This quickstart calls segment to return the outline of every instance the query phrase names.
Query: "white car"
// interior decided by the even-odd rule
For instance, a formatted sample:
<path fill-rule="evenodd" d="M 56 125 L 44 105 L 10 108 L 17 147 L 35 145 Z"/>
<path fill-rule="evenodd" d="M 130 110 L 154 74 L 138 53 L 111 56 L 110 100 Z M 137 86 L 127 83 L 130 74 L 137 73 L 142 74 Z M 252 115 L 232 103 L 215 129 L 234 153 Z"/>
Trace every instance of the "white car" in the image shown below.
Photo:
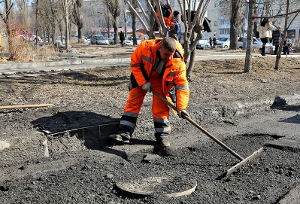
<path fill-rule="evenodd" d="M 101 35 L 95 35 L 93 36 L 92 36 L 91 40 L 91 44 L 94 45 L 109 45 L 109 42 L 108 38 Z"/>
<path fill-rule="evenodd" d="M 253 49 L 260 49 L 258 50 L 262 49 L 263 43 L 260 38 L 253 37 L 253 39 L 252 43 Z M 265 53 L 268 53 L 272 54 L 275 47 L 275 46 L 272 45 L 272 43 L 266 43 L 265 48 Z M 239 38 L 238 40 L 238 44 L 239 48 L 243 49 L 243 38 Z"/>
<path fill-rule="evenodd" d="M 222 38 L 217 41 L 216 46 L 222 48 L 229 48 L 230 44 L 230 39 L 228 38 Z"/>
<path fill-rule="evenodd" d="M 200 39 L 197 44 L 196 47 L 196 49 L 206 49 L 211 47 L 209 43 L 209 40 L 204 39 Z"/>
<path fill-rule="evenodd" d="M 124 43 L 126 45 L 131 45 L 132 47 L 133 43 L 133 39 L 132 37 L 130 41 L 128 38 L 125 38 Z M 141 39 L 140 38 L 136 38 L 137 40 L 137 44 L 140 44 L 141 43 Z"/>

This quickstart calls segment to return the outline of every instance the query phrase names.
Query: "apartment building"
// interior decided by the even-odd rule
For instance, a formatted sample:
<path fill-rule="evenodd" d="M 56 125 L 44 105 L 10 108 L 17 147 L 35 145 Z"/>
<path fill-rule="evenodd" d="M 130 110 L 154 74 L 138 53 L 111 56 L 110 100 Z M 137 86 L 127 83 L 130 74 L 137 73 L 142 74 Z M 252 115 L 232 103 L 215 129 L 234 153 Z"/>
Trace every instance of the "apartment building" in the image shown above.
<path fill-rule="evenodd" d="M 226 10 L 230 10 L 230 6 L 226 9 L 224 7 L 220 7 L 221 0 L 211 0 L 209 6 L 207 10 L 207 18 L 211 20 L 211 26 L 212 32 L 205 35 L 205 39 L 210 38 L 208 37 L 216 36 L 217 38 L 228 37 L 230 36 L 230 12 L 226 12 Z M 263 10 L 263 4 L 257 4 L 255 10 L 256 15 L 260 16 L 269 15 L 276 15 L 285 13 L 283 4 L 287 1 L 281 0 L 274 0 L 270 6 L 270 13 L 266 14 L 266 11 Z M 291 25 L 288 30 L 288 37 L 292 39 L 299 40 L 300 38 L 300 16 L 297 16 Z M 276 18 L 272 19 L 275 25 L 279 26 L 284 29 L 284 17 L 279 17 L 281 18 Z M 289 8 L 295 8 L 295 6 L 300 8 L 296 1 L 292 1 L 295 3 Z M 245 31 L 247 27 L 247 22 L 246 20 L 243 26 Z M 242 30 L 241 31 L 240 35 L 243 35 Z M 258 3 L 261 1 L 257 0 Z M 258 24 L 260 21 L 258 19 Z"/>

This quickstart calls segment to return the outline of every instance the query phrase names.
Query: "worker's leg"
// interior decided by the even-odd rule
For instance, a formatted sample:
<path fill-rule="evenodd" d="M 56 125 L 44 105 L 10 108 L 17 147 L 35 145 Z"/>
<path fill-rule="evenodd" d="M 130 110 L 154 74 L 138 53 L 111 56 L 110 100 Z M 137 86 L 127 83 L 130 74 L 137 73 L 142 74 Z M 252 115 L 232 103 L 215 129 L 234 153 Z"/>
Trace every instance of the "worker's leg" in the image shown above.
<path fill-rule="evenodd" d="M 115 134 L 110 135 L 110 138 L 118 141 L 122 141 L 128 143 L 133 133 L 136 126 L 137 119 L 143 102 L 144 96 L 145 96 L 147 92 L 143 90 L 142 89 L 141 87 L 137 87 L 130 90 L 128 98 L 125 105 L 124 112 L 121 118 L 120 122 L 119 131 Z"/>
<path fill-rule="evenodd" d="M 152 106 L 153 118 L 155 130 L 155 136 L 157 141 L 163 146 L 170 146 L 169 137 L 170 131 L 171 133 L 171 128 L 169 122 L 169 109 L 168 105 L 157 96 L 153 94 L 153 102 Z M 152 88 L 161 95 L 164 96 L 162 89 L 161 83 L 161 79 L 159 82 L 153 82 L 152 80 Z"/>

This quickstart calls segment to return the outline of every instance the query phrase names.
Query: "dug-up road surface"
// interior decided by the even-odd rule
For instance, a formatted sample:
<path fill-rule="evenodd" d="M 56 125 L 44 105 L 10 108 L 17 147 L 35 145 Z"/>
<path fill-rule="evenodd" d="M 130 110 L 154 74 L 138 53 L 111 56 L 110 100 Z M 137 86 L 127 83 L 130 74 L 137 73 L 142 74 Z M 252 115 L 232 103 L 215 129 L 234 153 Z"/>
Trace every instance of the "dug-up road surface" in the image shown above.
<path fill-rule="evenodd" d="M 191 95 L 188 110 L 192 119 L 243 157 L 247 157 L 260 148 L 265 149 L 260 156 L 227 177 L 222 176 L 224 172 L 240 161 L 187 121 L 172 114 L 170 120 L 172 128 L 171 145 L 167 156 L 158 148 L 154 140 L 153 125 L 151 111 L 151 93 L 146 96 L 131 145 L 117 145 L 108 140 L 107 136 L 116 130 L 128 93 L 127 86 L 130 73 L 128 66 L 119 65 L 90 67 L 77 69 L 64 69 L 48 71 L 23 72 L 0 75 L 1 106 L 40 104 L 52 104 L 44 107 L 0 109 L 0 199 L 0 203 L 153 203 L 276 203 L 296 204 L 299 200 L 300 165 L 299 161 L 300 89 L 300 60 L 292 56 L 282 58 L 279 71 L 274 71 L 274 56 L 261 57 L 256 55 L 253 59 L 253 72 L 243 73 L 244 58 L 231 59 L 205 60 L 196 62 L 190 84 Z M 148 196 L 129 195 L 117 188 L 117 184 L 121 182 L 141 181 L 148 178 L 162 179 L 171 177 L 177 179 L 162 188 L 158 187 Z M 182 192 L 191 187 L 190 183 L 198 185 L 190 195 L 169 198 L 166 194 Z M 206 50 L 198 50 L 196 55 L 205 55 Z M 220 52 L 209 51 L 209 56 Z"/>

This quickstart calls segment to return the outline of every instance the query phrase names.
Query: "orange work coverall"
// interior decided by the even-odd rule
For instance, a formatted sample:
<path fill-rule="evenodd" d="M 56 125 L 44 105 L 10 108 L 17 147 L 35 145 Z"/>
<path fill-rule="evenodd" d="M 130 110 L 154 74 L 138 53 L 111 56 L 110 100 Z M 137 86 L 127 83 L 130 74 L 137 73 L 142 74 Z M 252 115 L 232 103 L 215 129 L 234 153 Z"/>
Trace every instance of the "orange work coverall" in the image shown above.
<path fill-rule="evenodd" d="M 172 89 L 176 91 L 173 97 L 173 102 L 175 102 L 177 110 L 185 110 L 188 104 L 189 98 L 189 88 L 186 76 L 186 66 L 184 62 L 182 45 L 176 40 L 176 44 L 177 44 L 175 53 L 169 61 L 165 63 L 164 71 L 162 76 L 158 74 L 153 70 L 155 65 L 160 44 L 161 38 L 153 40 L 147 40 L 142 42 L 136 49 L 132 55 L 130 67 L 132 71 L 129 84 L 129 94 L 120 123 L 121 130 L 118 132 L 130 132 L 131 137 L 136 125 L 137 119 L 145 96 L 147 91 L 143 90 L 141 86 L 150 81 L 152 89 L 159 93 L 160 95 L 164 96 L 169 100 L 171 100 L 170 91 Z M 155 131 L 155 137 L 168 136 L 171 130 L 169 123 L 169 108 L 166 103 L 153 94 L 152 109 Z"/>

